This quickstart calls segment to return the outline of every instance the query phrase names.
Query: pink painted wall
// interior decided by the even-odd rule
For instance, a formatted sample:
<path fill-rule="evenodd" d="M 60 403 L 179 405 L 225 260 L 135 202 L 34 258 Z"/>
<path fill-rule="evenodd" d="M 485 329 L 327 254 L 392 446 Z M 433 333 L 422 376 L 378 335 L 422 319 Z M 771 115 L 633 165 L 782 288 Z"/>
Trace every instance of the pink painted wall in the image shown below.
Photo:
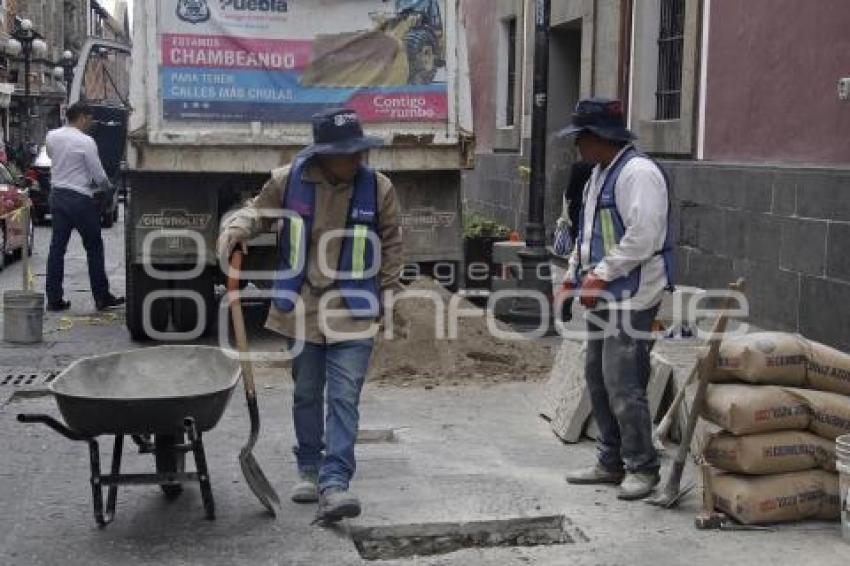
<path fill-rule="evenodd" d="M 799 162 L 833 164 L 850 164 L 850 101 L 839 101 L 837 94 L 837 82 L 840 77 L 850 77 L 850 2 L 846 0 L 713 0 L 711 6 L 705 159 L 751 162 Z"/>
<path fill-rule="evenodd" d="M 474 129 L 476 138 L 476 152 L 481 153 L 488 153 L 492 151 L 493 143 L 493 126 L 496 120 L 496 95 L 495 91 L 497 68 L 498 23 L 493 0 L 466 0 L 462 3 L 468 43 Z"/>

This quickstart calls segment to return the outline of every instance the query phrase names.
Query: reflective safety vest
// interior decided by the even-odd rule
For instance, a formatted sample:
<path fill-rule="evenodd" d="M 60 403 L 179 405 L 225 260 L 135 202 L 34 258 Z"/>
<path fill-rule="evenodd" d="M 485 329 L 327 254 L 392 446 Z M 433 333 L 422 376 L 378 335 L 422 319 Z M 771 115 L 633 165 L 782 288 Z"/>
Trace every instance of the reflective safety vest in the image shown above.
<path fill-rule="evenodd" d="M 599 194 L 592 228 L 590 246 L 590 265 L 586 267 L 581 265 L 581 253 L 579 253 L 579 263 L 577 275 L 591 270 L 608 255 L 611 249 L 619 244 L 626 232 L 626 228 L 617 206 L 615 189 L 617 181 L 625 165 L 632 159 L 638 157 L 650 158 L 638 152 L 633 146 L 624 152 L 613 166 L 605 181 Z M 664 245 L 661 249 L 655 252 L 653 256 L 661 256 L 664 262 L 668 290 L 674 290 L 674 251 L 675 245 L 672 228 L 671 207 L 671 185 L 663 168 L 652 160 L 664 176 L 668 197 L 668 223 Z M 608 283 L 605 290 L 618 300 L 634 296 L 639 290 L 641 278 L 641 264 L 626 275 Z M 585 228 L 584 213 L 580 217 L 578 239 L 579 247 L 584 240 Z"/>
<path fill-rule="evenodd" d="M 377 178 L 374 170 L 361 166 L 354 181 L 354 189 L 349 205 L 346 226 L 347 235 L 342 238 L 341 252 L 334 286 L 340 291 L 353 319 L 376 319 L 380 313 L 378 277 L 374 242 L 378 241 L 377 237 L 378 215 Z M 306 279 L 307 263 L 314 219 L 316 184 L 303 180 L 303 174 L 307 164 L 307 159 L 297 158 L 291 169 L 281 207 L 292 215 L 283 217 L 278 247 L 279 255 L 276 275 L 273 287 L 276 296 L 272 299 L 274 306 L 282 312 L 292 312 L 296 305 L 291 296 L 278 296 L 282 291 L 298 296 Z"/>

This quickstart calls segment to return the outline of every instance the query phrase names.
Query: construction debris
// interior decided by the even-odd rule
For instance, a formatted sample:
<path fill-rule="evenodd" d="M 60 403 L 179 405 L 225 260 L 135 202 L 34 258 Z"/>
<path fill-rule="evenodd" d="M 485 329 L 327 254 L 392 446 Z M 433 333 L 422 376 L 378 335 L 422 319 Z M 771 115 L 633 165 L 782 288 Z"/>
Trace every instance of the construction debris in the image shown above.
<path fill-rule="evenodd" d="M 525 339 L 504 324 L 493 320 L 501 336 L 494 336 L 488 326 L 486 311 L 461 298 L 450 293 L 429 277 L 414 281 L 407 289 L 409 295 L 398 300 L 395 307 L 405 329 L 392 339 L 379 338 L 374 351 L 368 379 L 370 382 L 404 386 L 417 386 L 462 385 L 470 382 L 481 383 L 499 383 L 515 381 L 539 381 L 550 375 L 555 355 L 552 347 L 544 342 Z M 456 337 L 451 333 L 452 317 L 456 320 Z M 454 308 L 450 308 L 450 301 L 455 301 Z M 457 312 L 457 317 L 450 316 L 452 311 Z"/>

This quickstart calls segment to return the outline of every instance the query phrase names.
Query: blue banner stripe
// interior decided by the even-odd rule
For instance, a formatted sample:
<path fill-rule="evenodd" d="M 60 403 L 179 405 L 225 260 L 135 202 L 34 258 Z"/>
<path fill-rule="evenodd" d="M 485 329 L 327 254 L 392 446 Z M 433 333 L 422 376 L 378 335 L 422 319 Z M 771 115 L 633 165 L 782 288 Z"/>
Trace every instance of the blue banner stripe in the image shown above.
<path fill-rule="evenodd" d="M 163 101 L 163 117 L 168 120 L 197 120 L 239 122 L 254 121 L 287 123 L 292 122 L 310 122 L 313 115 L 325 109 L 332 108 L 336 104 L 271 104 L 236 102 L 217 102 Z"/>
<path fill-rule="evenodd" d="M 300 85 L 300 72 L 274 72 L 270 71 L 161 67 L 161 83 L 164 100 L 203 102 L 243 102 L 279 104 L 343 104 L 359 93 L 373 94 L 420 93 L 446 92 L 446 84 L 418 85 L 358 89 L 350 88 L 305 88 Z"/>

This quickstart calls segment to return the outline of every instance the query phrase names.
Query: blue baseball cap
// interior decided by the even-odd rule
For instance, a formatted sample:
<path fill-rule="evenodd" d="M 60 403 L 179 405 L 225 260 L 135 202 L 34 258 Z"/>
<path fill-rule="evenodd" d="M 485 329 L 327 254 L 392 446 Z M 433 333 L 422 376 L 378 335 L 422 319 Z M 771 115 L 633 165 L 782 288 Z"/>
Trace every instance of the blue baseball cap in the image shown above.
<path fill-rule="evenodd" d="M 600 97 L 594 97 L 580 100 L 575 108 L 570 126 L 556 133 L 556 136 L 561 138 L 575 135 L 583 131 L 588 131 L 606 139 L 619 142 L 635 140 L 636 136 L 626 128 L 622 102 L 618 100 Z"/>

